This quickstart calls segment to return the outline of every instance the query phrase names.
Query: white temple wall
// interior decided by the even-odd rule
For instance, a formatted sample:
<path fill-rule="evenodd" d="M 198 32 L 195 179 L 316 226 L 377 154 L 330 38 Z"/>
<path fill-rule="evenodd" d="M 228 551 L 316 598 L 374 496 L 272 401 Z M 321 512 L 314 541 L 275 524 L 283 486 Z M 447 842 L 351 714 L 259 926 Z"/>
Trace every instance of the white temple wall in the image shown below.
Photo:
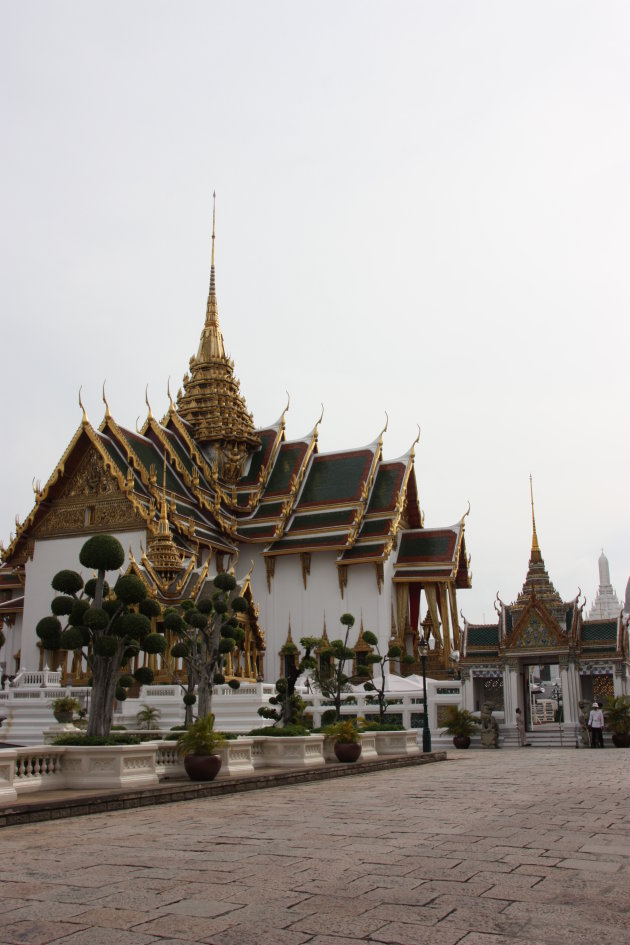
<path fill-rule="evenodd" d="M 339 620 L 343 613 L 349 612 L 354 615 L 356 622 L 349 636 L 350 646 L 357 641 L 362 613 L 364 628 L 377 634 L 382 649 L 387 647 L 391 630 L 391 583 L 388 572 L 379 595 L 374 564 L 349 566 L 347 585 L 341 598 L 335 552 L 312 553 L 306 589 L 304 585 L 300 555 L 277 556 L 275 563 L 275 572 L 268 593 L 265 564 L 263 556 L 252 547 L 242 548 L 242 557 L 254 560 L 254 567 L 251 577 L 251 586 L 255 601 L 260 605 L 259 625 L 265 633 L 266 647 L 264 677 L 266 681 L 274 681 L 282 672 L 280 649 L 286 641 L 290 621 L 293 641 L 298 645 L 302 636 L 322 636 L 325 618 L 329 640 L 340 638 L 345 631 Z M 242 577 L 240 566 L 236 571 L 237 580 Z"/>
<path fill-rule="evenodd" d="M 21 669 L 36 670 L 39 666 L 39 650 L 35 628 L 40 619 L 51 614 L 50 603 L 55 594 L 51 586 L 52 579 L 57 572 L 63 569 L 77 570 L 87 580 L 92 577 L 92 571 L 81 567 L 78 556 L 81 548 L 90 536 L 84 535 L 35 541 L 33 558 L 26 563 L 25 576 L 25 596 L 21 638 Z M 141 556 L 140 544 L 146 544 L 146 531 L 113 533 L 120 542 L 125 551 L 125 560 L 123 570 L 127 567 L 129 546 L 137 558 Z M 118 576 L 115 572 L 110 572 L 110 582 Z"/>

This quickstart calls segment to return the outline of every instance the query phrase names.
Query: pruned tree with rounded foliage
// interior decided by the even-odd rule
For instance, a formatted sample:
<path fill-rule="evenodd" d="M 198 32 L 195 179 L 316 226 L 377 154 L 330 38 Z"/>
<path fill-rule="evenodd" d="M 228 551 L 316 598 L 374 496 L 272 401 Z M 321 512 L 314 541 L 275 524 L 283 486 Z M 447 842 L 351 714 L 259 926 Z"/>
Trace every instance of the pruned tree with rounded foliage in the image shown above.
<path fill-rule="evenodd" d="M 214 686 L 225 683 L 225 669 L 228 656 L 236 651 L 245 642 L 245 632 L 238 622 L 238 613 L 248 613 L 249 604 L 243 597 L 235 596 L 236 580 L 232 574 L 222 571 L 213 580 L 215 591 L 211 598 L 203 598 L 197 602 L 186 601 L 178 608 L 169 609 L 165 614 L 164 626 L 179 638 L 171 650 L 173 658 L 181 658 L 187 671 L 189 685 L 183 699 L 187 709 L 186 722 L 188 726 L 192 721 L 192 706 L 198 701 L 197 712 L 198 718 L 204 718 L 211 713 Z M 235 689 L 239 688 L 239 680 L 230 680 L 229 685 Z M 197 687 L 197 700 L 194 692 Z"/>
<path fill-rule="evenodd" d="M 302 637 L 299 644 L 304 648 L 304 653 L 300 659 L 292 661 L 287 669 L 286 675 L 276 681 L 276 695 L 270 698 L 271 707 L 260 707 L 258 713 L 261 717 L 281 722 L 283 726 L 303 723 L 303 715 L 306 705 L 295 689 L 298 678 L 308 670 L 316 671 L 317 663 L 311 652 L 322 642 L 319 638 L 309 637 Z M 292 642 L 284 646 L 281 652 L 283 656 L 294 656 L 299 654 L 299 650 Z"/>
<path fill-rule="evenodd" d="M 105 580 L 105 572 L 119 569 L 124 561 L 124 551 L 117 539 L 110 535 L 96 535 L 89 539 L 80 550 L 79 561 L 86 568 L 97 570 L 97 577 L 84 582 L 80 573 L 70 570 L 62 570 L 53 577 L 52 587 L 58 594 L 51 603 L 52 616 L 42 618 L 37 625 L 36 632 L 46 650 L 66 649 L 79 652 L 92 673 L 92 688 L 87 730 L 88 735 L 110 735 L 115 700 L 123 701 L 127 696 L 127 690 L 135 681 L 143 685 L 153 682 L 153 671 L 146 667 L 140 668 L 132 675 L 120 672 L 141 649 L 148 653 L 164 653 L 167 645 L 164 635 L 152 632 L 152 619 L 161 613 L 160 603 L 147 597 L 146 587 L 136 575 L 120 576 L 112 591 Z M 66 618 L 64 627 L 59 617 Z"/>
<path fill-rule="evenodd" d="M 380 679 L 377 684 L 373 679 L 365 682 L 364 687 L 367 692 L 375 692 L 379 708 L 379 723 L 384 724 L 386 720 L 386 711 L 388 703 L 385 697 L 386 677 L 386 671 L 390 666 L 392 660 L 400 658 L 402 651 L 401 647 L 396 644 L 392 644 L 385 653 L 381 653 L 377 637 L 372 631 L 364 631 L 363 640 L 369 645 L 376 648 L 376 652 L 367 653 L 365 665 L 357 666 L 358 675 L 370 676 L 370 668 L 378 665 L 380 669 Z"/>
<path fill-rule="evenodd" d="M 349 613 L 343 613 L 339 621 L 346 629 L 344 639 L 335 640 L 331 641 L 328 647 L 320 652 L 320 657 L 329 662 L 330 669 L 317 669 L 314 674 L 314 682 L 325 697 L 333 700 L 335 708 L 335 720 L 339 721 L 341 717 L 342 694 L 349 689 L 349 678 L 344 671 L 347 662 L 354 659 L 355 651 L 348 644 L 349 633 L 355 622 L 354 616 Z"/>

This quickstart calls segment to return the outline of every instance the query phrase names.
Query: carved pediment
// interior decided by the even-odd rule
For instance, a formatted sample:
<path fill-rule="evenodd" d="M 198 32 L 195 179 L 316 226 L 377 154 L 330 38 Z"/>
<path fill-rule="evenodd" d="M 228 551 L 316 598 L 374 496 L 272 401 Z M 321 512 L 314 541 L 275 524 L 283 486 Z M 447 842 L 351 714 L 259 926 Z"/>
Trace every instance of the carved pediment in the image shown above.
<path fill-rule="evenodd" d="M 102 457 L 94 447 L 89 447 L 74 471 L 64 482 L 34 531 L 34 538 L 47 538 L 70 534 L 91 533 L 97 531 L 111 531 L 146 527 L 146 523 L 134 507 L 128 496 L 120 487 L 115 476 L 106 468 Z"/>
<path fill-rule="evenodd" d="M 525 610 L 515 625 L 506 642 L 506 649 L 525 649 L 529 650 L 546 649 L 565 649 L 568 645 L 568 638 L 553 616 L 538 602 L 532 602 Z"/>
<path fill-rule="evenodd" d="M 122 492 L 115 478 L 106 468 L 102 457 L 92 445 L 87 451 L 74 472 L 61 489 L 58 498 L 67 499 L 87 496 L 91 497 L 108 496 Z"/>

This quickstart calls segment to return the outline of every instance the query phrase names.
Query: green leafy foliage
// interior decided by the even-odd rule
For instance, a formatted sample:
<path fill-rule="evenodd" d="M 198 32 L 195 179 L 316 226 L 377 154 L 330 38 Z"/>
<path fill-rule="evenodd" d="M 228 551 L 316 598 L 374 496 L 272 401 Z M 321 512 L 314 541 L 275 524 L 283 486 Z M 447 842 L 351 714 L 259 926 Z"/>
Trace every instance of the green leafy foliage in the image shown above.
<path fill-rule="evenodd" d="M 54 590 L 65 595 L 73 595 L 79 592 L 83 587 L 83 579 L 80 574 L 72 570 L 61 570 L 53 578 L 51 584 Z"/>
<path fill-rule="evenodd" d="M 152 598 L 147 597 L 139 603 L 139 613 L 149 618 L 153 618 L 158 617 L 161 613 L 161 608 L 159 602 Z"/>
<path fill-rule="evenodd" d="M 141 685 L 152 685 L 154 678 L 154 671 L 147 667 L 138 667 L 133 674 L 136 681 Z"/>
<path fill-rule="evenodd" d="M 79 554 L 79 561 L 86 568 L 105 571 L 116 570 L 124 564 L 124 549 L 118 540 L 111 535 L 103 534 L 93 536 L 83 545 Z"/>
<path fill-rule="evenodd" d="M 119 642 L 117 638 L 112 636 L 103 636 L 96 638 L 93 642 L 93 650 L 95 655 L 107 658 L 113 657 L 117 651 Z"/>
<path fill-rule="evenodd" d="M 181 755 L 195 754 L 200 755 L 207 755 L 212 754 L 223 745 L 225 740 L 222 734 L 214 730 L 214 717 L 211 713 L 206 716 L 199 718 L 184 732 L 180 734 L 177 740 L 177 752 Z"/>
<path fill-rule="evenodd" d="M 73 650 L 81 648 L 84 644 L 84 635 L 80 628 L 73 627 L 69 627 L 61 633 L 60 642 L 60 647 L 67 650 Z"/>
<path fill-rule="evenodd" d="M 303 725 L 293 724 L 288 724 L 283 726 L 272 726 L 253 729 L 247 734 L 250 736 L 283 737 L 298 737 L 312 734 L 310 730 Z"/>
<path fill-rule="evenodd" d="M 54 745 L 69 746 L 83 746 L 88 747 L 126 745 L 132 745 L 141 744 L 142 739 L 138 736 L 127 734 L 111 734 L 107 736 L 90 736 L 86 734 L 66 734 L 57 737 L 53 742 Z"/>
<path fill-rule="evenodd" d="M 86 610 L 83 616 L 83 625 L 93 631 L 97 631 L 104 630 L 108 625 L 110 621 L 110 617 L 106 611 L 101 608 L 91 607 Z"/>
<path fill-rule="evenodd" d="M 67 616 L 71 613 L 76 602 L 75 598 L 66 595 L 62 595 L 53 599 L 51 603 L 51 611 L 56 616 Z"/>
<path fill-rule="evenodd" d="M 150 654 L 163 654 L 166 650 L 168 645 L 166 639 L 162 634 L 154 633 L 145 637 L 141 644 L 143 650 Z"/>
<path fill-rule="evenodd" d="M 96 595 L 97 579 L 93 578 L 85 582 L 84 592 L 88 597 L 93 599 Z M 111 591 L 108 583 L 103 581 L 102 596 L 107 597 Z"/>
<path fill-rule="evenodd" d="M 354 744 L 360 742 L 358 723 L 356 719 L 341 719 L 324 728 L 325 735 L 333 742 L 337 742 L 343 744 Z"/>
<path fill-rule="evenodd" d="M 117 598 L 125 604 L 130 605 L 138 604 L 146 598 L 147 592 L 145 585 L 136 575 L 130 574 L 120 577 L 117 581 L 114 589 Z"/>
<path fill-rule="evenodd" d="M 220 590 L 230 592 L 236 587 L 236 581 L 233 575 L 227 572 L 222 572 L 215 577 L 213 583 Z"/>

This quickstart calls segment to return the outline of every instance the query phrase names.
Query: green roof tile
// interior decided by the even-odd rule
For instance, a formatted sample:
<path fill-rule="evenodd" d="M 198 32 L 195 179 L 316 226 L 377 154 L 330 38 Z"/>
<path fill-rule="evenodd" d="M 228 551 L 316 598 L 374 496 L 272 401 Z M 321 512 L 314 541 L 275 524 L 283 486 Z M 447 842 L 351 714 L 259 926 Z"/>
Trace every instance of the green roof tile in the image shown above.
<path fill-rule="evenodd" d="M 307 444 L 303 442 L 283 444 L 280 448 L 277 458 L 267 484 L 266 495 L 283 494 L 287 493 L 292 476 L 298 472 L 307 450 Z"/>
<path fill-rule="evenodd" d="M 599 641 L 616 643 L 617 635 L 617 621 L 602 621 L 592 622 L 588 621 L 583 623 L 582 627 L 581 638 L 583 642 L 594 642 Z"/>
<path fill-rule="evenodd" d="M 315 456 L 300 497 L 298 508 L 315 505 L 356 501 L 359 497 L 362 486 L 369 472 L 373 457 L 372 451 L 362 450 L 357 452 Z"/>
<path fill-rule="evenodd" d="M 491 646 L 498 647 L 499 635 L 498 626 L 494 625 L 485 625 L 471 626 L 469 625 L 467 629 L 467 637 L 468 647 L 483 646 Z"/>
<path fill-rule="evenodd" d="M 314 529 L 331 528 L 352 524 L 355 513 L 355 509 L 347 509 L 330 512 L 325 512 L 296 515 L 290 527 L 289 533 L 316 530 Z"/>
<path fill-rule="evenodd" d="M 404 476 L 405 466 L 401 463 L 382 464 L 378 471 L 368 506 L 367 513 L 393 511 Z"/>

